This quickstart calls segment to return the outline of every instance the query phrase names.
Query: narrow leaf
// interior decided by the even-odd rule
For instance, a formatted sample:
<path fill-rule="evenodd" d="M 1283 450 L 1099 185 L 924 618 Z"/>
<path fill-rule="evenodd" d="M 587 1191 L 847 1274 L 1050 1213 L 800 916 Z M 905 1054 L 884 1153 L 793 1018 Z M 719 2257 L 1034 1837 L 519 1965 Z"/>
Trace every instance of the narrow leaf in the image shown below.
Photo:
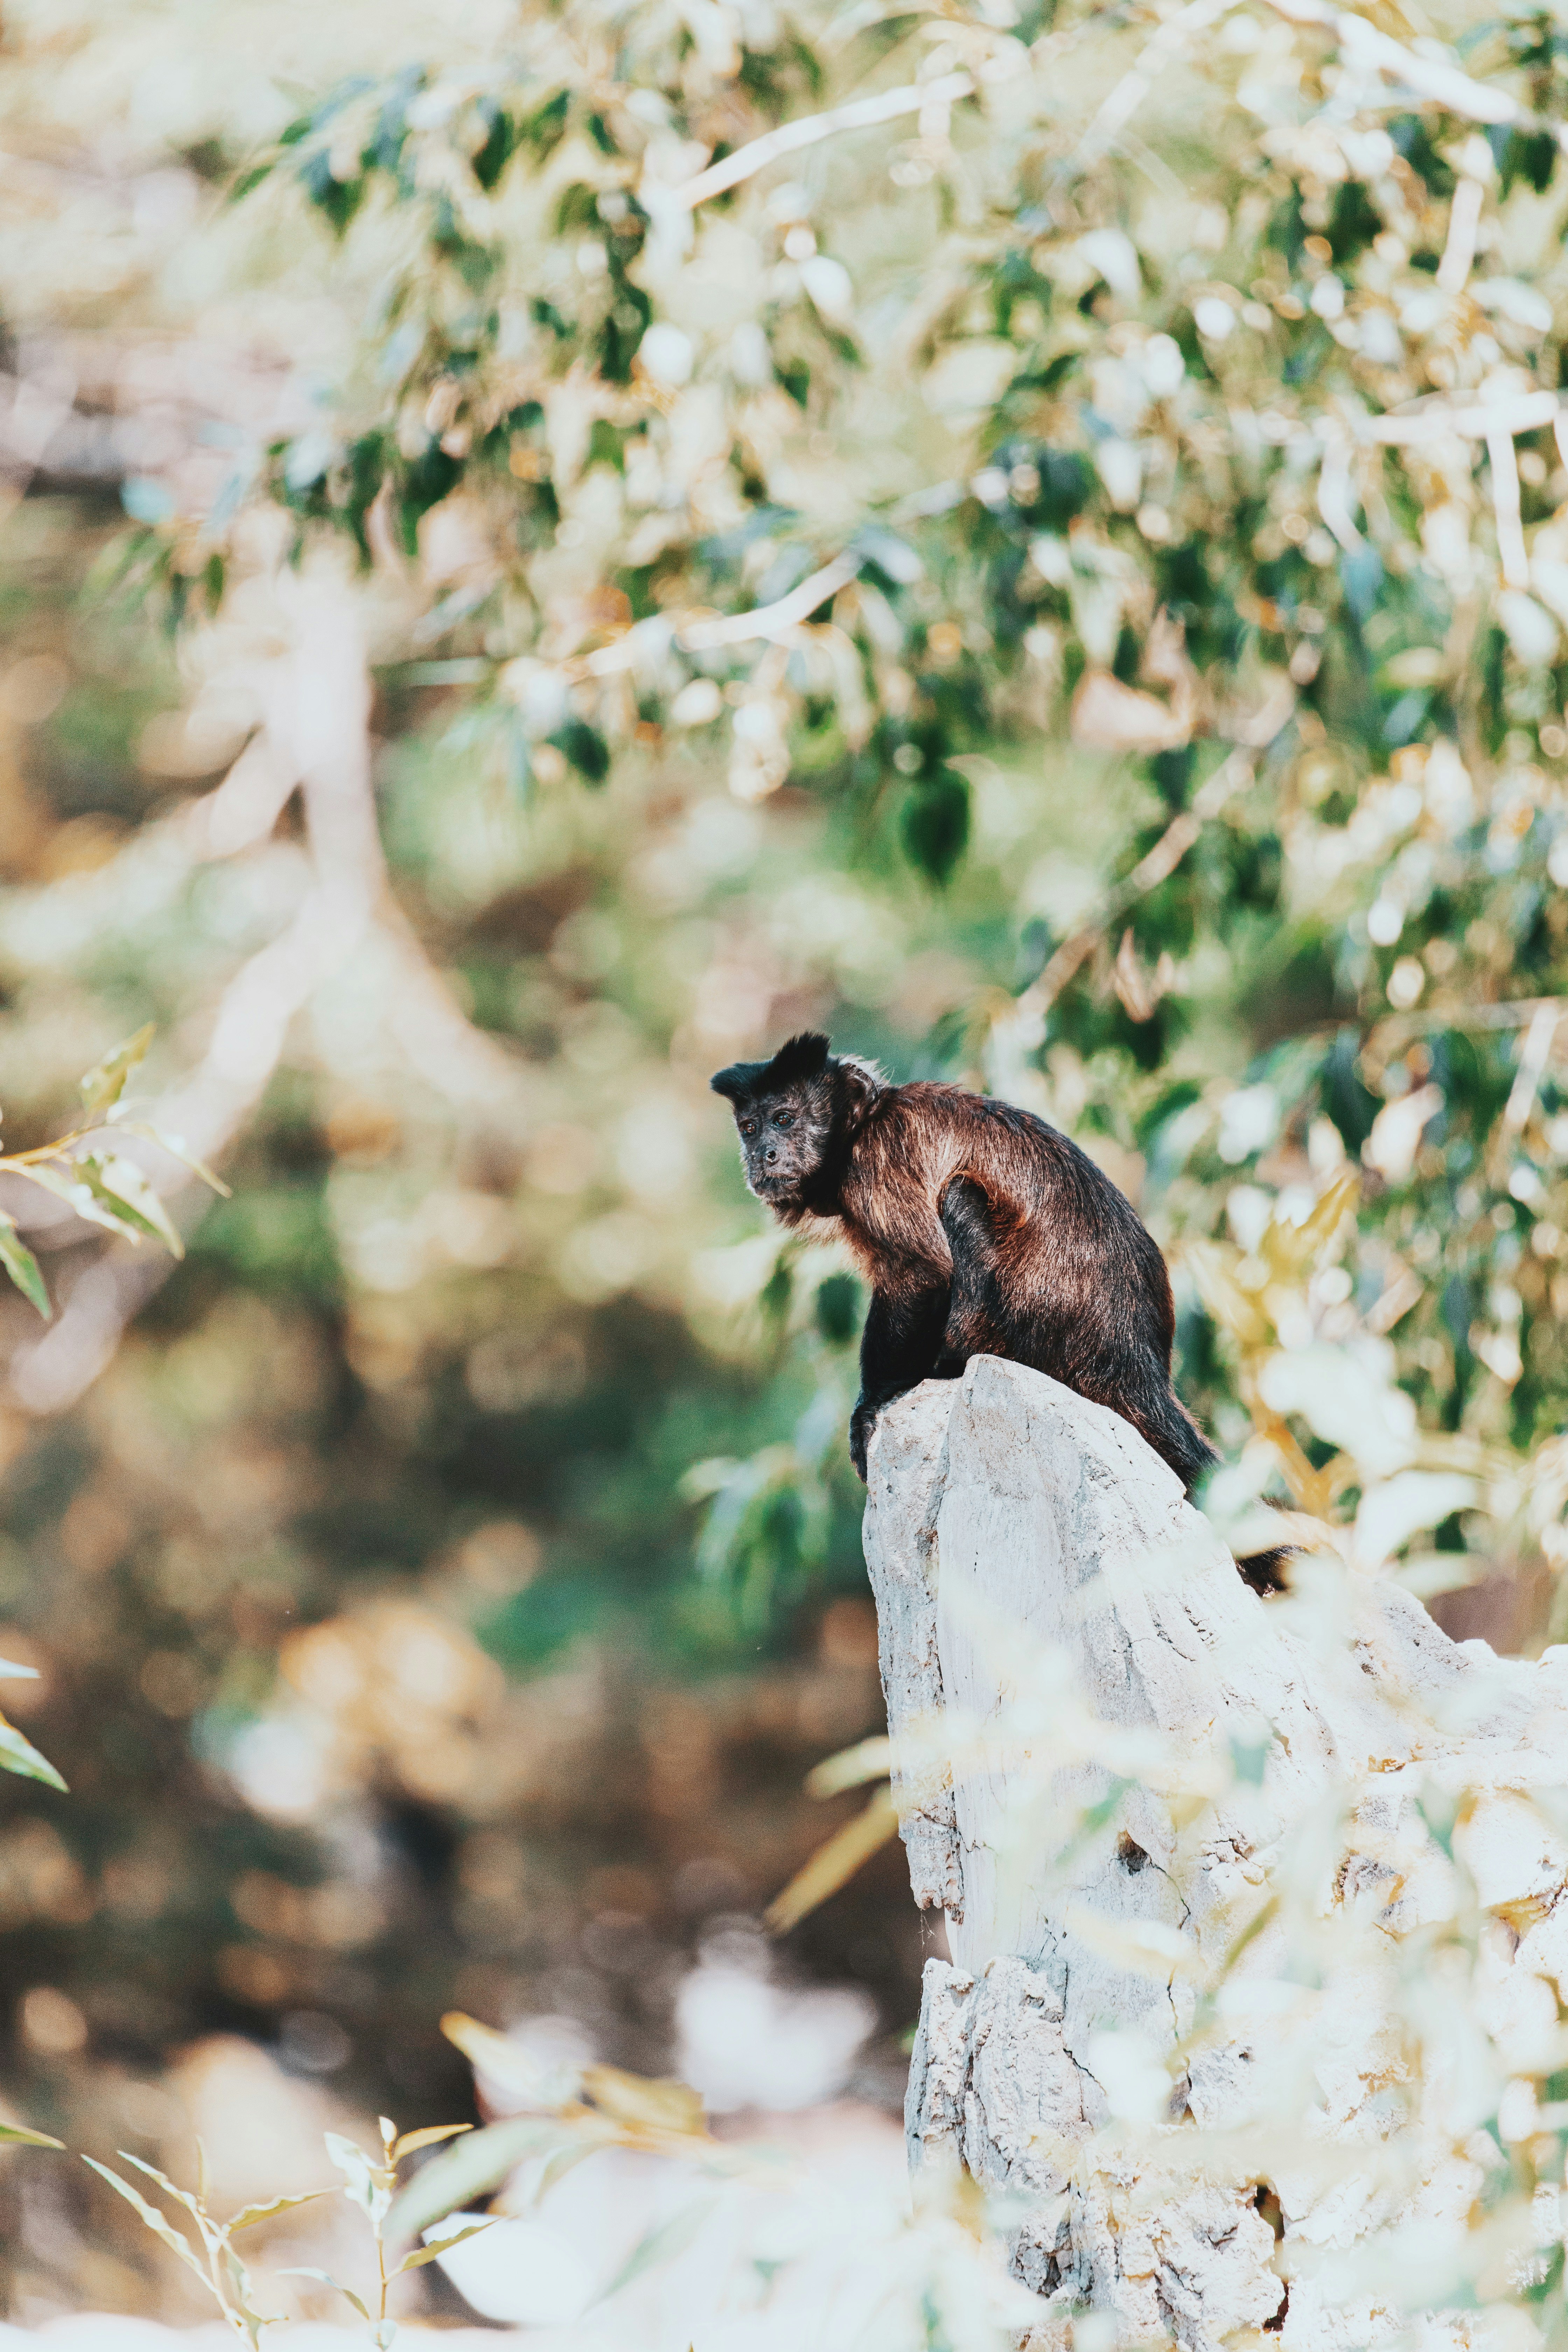
<path fill-rule="evenodd" d="M 328 2132 L 324 2137 L 328 2154 L 334 2165 L 344 2174 L 346 2184 L 343 2192 L 366 2216 L 374 2227 L 386 2212 L 392 2192 L 386 2178 L 356 2144 L 340 2134 Z"/>
<path fill-rule="evenodd" d="M 596 2152 L 596 2144 L 592 2141 L 571 2143 L 554 2151 L 542 2167 L 532 2192 L 532 2202 L 539 2205 L 554 2186 L 579 2164 Z"/>
<path fill-rule="evenodd" d="M 813 1798 L 826 1798 L 870 1780 L 886 1778 L 891 1762 L 892 1743 L 885 1735 L 866 1739 L 821 1761 L 807 1776 L 804 1788 Z"/>
<path fill-rule="evenodd" d="M 95 1223 L 135 1243 L 156 1230 L 135 1219 L 125 1204 L 94 1187 L 78 1170 L 76 1162 L 31 1161 L 16 1171 L 68 1203 L 82 1220 Z"/>
<path fill-rule="evenodd" d="M 142 1060 L 155 1034 L 155 1024 L 148 1024 L 114 1048 L 79 1082 L 83 1106 L 89 1115 L 101 1114 L 120 1099 L 131 1074 Z"/>
<path fill-rule="evenodd" d="M 474 2127 L 467 2122 L 425 2128 L 403 2135 L 395 2140 L 391 2150 L 392 2161 L 400 2162 L 404 2157 L 419 2149 L 438 2144 L 458 2135 L 471 2131 Z"/>
<path fill-rule="evenodd" d="M 645 2078 L 605 2064 L 591 2064 L 584 2070 L 583 2095 L 611 2119 L 632 2131 L 666 2133 L 707 2138 L 701 2095 L 675 2078 Z"/>
<path fill-rule="evenodd" d="M 206 2212 L 203 2202 L 196 2197 L 180 2189 L 164 2174 L 149 2163 L 124 2150 L 116 2150 L 117 2156 L 150 2179 L 190 2213 L 209 2252 L 216 2252 L 222 2244 L 222 2233 Z"/>
<path fill-rule="evenodd" d="M 17 1234 L 14 1222 L 7 1217 L 0 1221 L 0 1266 L 45 1319 L 49 1319 L 52 1311 L 47 1291 L 34 1255 Z"/>
<path fill-rule="evenodd" d="M 134 2188 L 97 2160 L 84 2156 L 83 2162 L 110 2185 L 131 2205 L 149 2230 L 200 2280 L 205 2289 L 222 2305 L 222 2299 L 190 2242 L 172 2225 L 164 2215 L 142 2198 Z"/>
<path fill-rule="evenodd" d="M 427 2163 L 399 2194 L 387 2219 L 386 2235 L 400 2240 L 418 2238 L 427 2227 L 497 2187 L 520 2162 L 553 2147 L 563 2136 L 563 2126 L 553 2118 L 517 2117 L 479 2129 L 454 2143 Z M 610 2143 L 609 2127 L 585 2118 L 572 2128 L 600 2147 Z"/>
<path fill-rule="evenodd" d="M 0 2122 L 0 2144 L 17 2144 L 49 2148 L 63 2151 L 65 2144 L 51 2137 L 20 2126 Z"/>
<path fill-rule="evenodd" d="M 39 1781 L 68 1793 L 68 1785 L 60 1774 L 19 1730 L 0 1715 L 0 1769 Z"/>
<path fill-rule="evenodd" d="M 610 2284 L 588 2308 L 607 2302 L 654 2264 L 675 2258 L 692 2242 L 713 2210 L 715 2199 L 694 2201 L 644 2235 Z"/>
<path fill-rule="evenodd" d="M 100 1201 L 106 1195 L 130 1217 L 161 1241 L 178 1260 L 184 1255 L 184 1242 L 169 1216 L 168 1211 L 143 1171 L 132 1160 L 120 1154 L 102 1156 L 91 1154 L 81 1162 L 84 1178 Z"/>
<path fill-rule="evenodd" d="M 235 2214 L 226 2226 L 228 2235 L 250 2228 L 279 2212 L 302 2206 L 335 2192 L 331 2189 L 324 2189 L 316 2191 L 279 2196 L 268 2201 L 247 2206 Z"/>
<path fill-rule="evenodd" d="M 459 2049 L 476 2071 L 538 2110 L 555 2110 L 577 2097 L 582 2070 L 574 2065 L 545 2065 L 512 2040 L 461 2012 L 448 2012 L 440 2021 L 442 2033 Z"/>
<path fill-rule="evenodd" d="M 204 1161 L 189 1150 L 183 1139 L 143 1120 L 116 1118 L 114 1122 L 117 1132 L 136 1135 L 155 1143 L 187 1168 L 221 1198 L 232 1197 L 231 1188 Z"/>
<path fill-rule="evenodd" d="M 310 2266 L 299 2266 L 280 2270 L 276 2274 L 281 2276 L 300 2276 L 324 2284 L 343 2296 L 368 2323 L 371 2315 L 366 2305 L 355 2293 L 342 2284 L 322 2269 Z"/>
<path fill-rule="evenodd" d="M 878 1789 L 866 1808 L 826 1841 L 795 1876 L 764 1913 L 764 1923 L 774 1935 L 787 1932 L 845 1885 L 874 1853 L 897 1833 L 900 1820 L 889 1789 Z"/>
<path fill-rule="evenodd" d="M 451 2249 L 493 2227 L 500 2216 L 491 2216 L 471 2226 L 410 2252 L 399 2265 L 395 2274 L 427 2264 Z"/>

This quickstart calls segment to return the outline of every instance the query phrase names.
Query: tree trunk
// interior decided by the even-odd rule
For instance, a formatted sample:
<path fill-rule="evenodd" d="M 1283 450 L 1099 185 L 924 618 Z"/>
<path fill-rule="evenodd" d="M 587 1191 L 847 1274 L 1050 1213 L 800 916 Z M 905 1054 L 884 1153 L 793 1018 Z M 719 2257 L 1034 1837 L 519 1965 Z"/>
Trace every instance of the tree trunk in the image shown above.
<path fill-rule="evenodd" d="M 928 1962 L 905 2114 L 911 2166 L 955 2165 L 1014 2200 L 1013 2268 L 1042 2298 L 1040 2345 L 1067 2341 L 1073 2310 L 1100 2311 L 1118 2339 L 1171 2336 L 1189 2352 L 1216 2352 L 1226 2335 L 1266 2327 L 1288 2347 L 1365 2343 L 1381 2332 L 1373 2308 L 1349 2314 L 1312 2266 L 1329 2174 L 1283 2140 L 1251 2178 L 1226 2177 L 1184 2158 L 1199 2133 L 1247 2126 L 1253 2028 L 1194 2036 L 1175 2089 L 1156 2071 L 1157 2105 L 1134 2133 L 1151 2072 L 1194 2027 L 1200 1979 L 1215 1976 L 1243 1925 L 1255 1929 L 1233 1974 L 1259 1988 L 1289 1974 L 1279 1927 L 1256 1925 L 1267 1876 L 1309 1836 L 1322 1837 L 1322 1911 L 1371 1908 L 1380 1954 L 1415 1927 L 1456 1916 L 1455 1871 L 1417 1801 L 1435 1782 L 1468 1795 L 1453 1851 L 1510 1924 L 1481 1998 L 1487 2032 L 1528 2039 L 1568 1969 L 1568 1916 L 1554 1927 L 1552 1904 L 1568 1878 L 1568 1851 L 1516 1790 L 1568 1782 L 1568 1651 L 1529 1664 L 1449 1642 L 1400 1586 L 1313 1562 L 1311 1574 L 1337 1579 L 1332 1642 L 1304 1603 L 1258 1599 L 1169 1469 L 1121 1418 L 1031 1370 L 983 1356 L 954 1383 L 927 1382 L 882 1413 L 871 1444 L 864 1549 L 878 1604 L 889 1730 L 909 1742 L 896 1783 L 916 1901 L 946 1910 L 952 1960 Z M 1325 2110 L 1340 2139 L 1375 2137 L 1376 2037 L 1388 2018 L 1362 1967 Z M 1454 2132 L 1434 2118 L 1431 2156 L 1407 2210 L 1438 2215 L 1467 2192 Z M 1090 1807 L 1101 1807 L 1100 1834 L 1080 1834 Z M 1072 2150 L 1110 2124 L 1082 2164 Z M 1371 2197 L 1352 2237 L 1378 2220 Z"/>

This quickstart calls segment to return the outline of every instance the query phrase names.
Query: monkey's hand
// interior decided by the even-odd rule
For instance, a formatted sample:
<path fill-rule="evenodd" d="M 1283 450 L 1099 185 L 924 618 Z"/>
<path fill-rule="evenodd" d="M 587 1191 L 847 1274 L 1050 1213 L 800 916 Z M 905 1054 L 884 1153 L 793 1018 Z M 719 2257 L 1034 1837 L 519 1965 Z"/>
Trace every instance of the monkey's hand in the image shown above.
<path fill-rule="evenodd" d="M 855 1405 L 849 1426 L 849 1452 L 852 1464 L 863 1484 L 867 1481 L 867 1450 L 879 1406 L 863 1397 Z"/>

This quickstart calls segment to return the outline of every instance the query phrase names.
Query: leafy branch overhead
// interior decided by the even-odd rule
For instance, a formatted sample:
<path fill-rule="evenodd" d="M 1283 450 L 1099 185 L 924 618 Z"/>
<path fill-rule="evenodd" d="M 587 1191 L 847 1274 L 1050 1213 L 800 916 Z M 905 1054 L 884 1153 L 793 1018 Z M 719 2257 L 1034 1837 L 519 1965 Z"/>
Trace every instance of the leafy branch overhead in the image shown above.
<path fill-rule="evenodd" d="M 498 45 L 353 79 L 292 115 L 237 179 L 228 222 L 305 253 L 370 330 L 289 432 L 242 450 L 216 499 L 136 484 L 136 564 L 198 628 L 226 628 L 283 564 L 357 573 L 389 702 L 430 719 L 431 796 L 485 793 L 537 859 L 612 821 L 647 844 L 721 779 L 731 816 L 832 884 L 871 942 L 858 961 L 716 859 L 689 887 L 705 919 L 756 935 L 714 954 L 710 995 L 757 1006 L 746 1046 L 801 1002 L 932 1073 L 977 1080 L 1104 1147 L 1179 1261 L 1185 1392 L 1228 1445 L 1264 1445 L 1274 1493 L 1350 1514 L 1362 1490 L 1331 1432 L 1333 1367 L 1348 1360 L 1416 1412 L 1423 1465 L 1454 1439 L 1475 1499 L 1445 1512 L 1433 1540 L 1462 1559 L 1518 1532 L 1568 1559 L 1559 1525 L 1537 1526 L 1498 1462 L 1531 1458 L 1568 1412 L 1568 1106 L 1556 1010 L 1568 988 L 1568 423 L 1563 404 L 1565 41 L 1545 8 L 1479 23 L 1353 15 L 1316 0 L 877 18 L 823 5 L 717 14 L 703 37 L 663 7 L 563 8 Z M 685 1492 L 713 1506 L 699 1564 L 750 1625 L 779 1611 L 839 1540 L 830 1413 L 792 1409 L 744 1460 L 712 1452 Z M 1323 1191 L 1361 1169 L 1359 1217 L 1293 1286 L 1269 1269 Z M 1068 800 L 1109 817 L 1089 885 L 1044 868 L 1038 820 Z M 896 968 L 937 942 L 952 971 L 912 1024 L 890 1017 Z M 658 848 L 627 854 L 618 906 L 663 937 Z M 1312 1341 L 1321 1378 L 1293 1386 L 1266 1360 Z M 647 1016 L 686 1055 L 693 993 Z"/>
<path fill-rule="evenodd" d="M 381 2150 L 373 2156 L 341 2133 L 325 2134 L 327 2157 L 343 2178 L 342 2194 L 368 2224 L 375 2254 L 376 2279 L 364 2295 L 317 2266 L 290 2266 L 277 2274 L 321 2283 L 346 2300 L 365 2324 L 372 2345 L 386 2352 L 397 2331 L 387 2305 L 395 2280 L 437 2261 L 492 2226 L 501 2214 L 481 2215 L 455 2229 L 439 2225 L 499 2186 L 525 2158 L 545 2157 L 531 2195 L 537 2202 L 576 2164 L 611 2147 L 699 2161 L 710 2170 L 734 2172 L 747 2161 L 722 2151 L 706 2131 L 700 2099 L 682 2083 L 648 2080 L 601 2063 L 550 2074 L 508 2037 L 459 2013 L 443 2019 L 443 2029 L 483 2077 L 526 2101 L 531 2111 L 476 2130 L 462 2123 L 402 2132 L 385 2116 L 379 2120 Z M 257 2352 L 262 2329 L 279 2323 L 258 2311 L 256 2286 L 231 2242 L 237 2234 L 334 2192 L 324 2188 L 249 2204 L 222 2222 L 210 2210 L 205 2151 L 199 2146 L 200 2176 L 196 2190 L 185 2190 L 144 2160 L 121 2151 L 120 2159 L 145 2176 L 188 2219 L 178 2225 L 121 2175 L 91 2158 L 82 2159 L 131 2207 L 152 2234 L 200 2282 L 233 2331 Z M 678 2252 L 707 2213 L 700 2205 L 682 2208 L 640 2239 L 598 2300 L 608 2300 L 651 2265 Z M 438 2147 L 444 2154 L 400 2180 L 407 2158 Z M 60 2144 L 18 2129 L 3 2136 L 52 2147 Z"/>
<path fill-rule="evenodd" d="M 148 1024 L 112 1051 L 81 1080 L 82 1118 L 54 1141 L 17 1153 L 0 1153 L 0 1173 L 19 1177 L 65 1202 L 79 1218 L 135 1244 L 152 1237 L 178 1258 L 184 1256 L 184 1243 L 150 1177 L 137 1160 L 117 1147 L 119 1137 L 133 1137 L 151 1142 L 185 1166 L 216 1193 L 226 1197 L 228 1186 L 187 1150 L 183 1139 L 134 1115 L 134 1104 L 126 1099 L 126 1087 L 152 1044 L 155 1028 Z M 21 1238 L 16 1217 L 0 1210 L 0 1266 L 44 1318 L 51 1314 L 49 1297 L 34 1253 Z"/>

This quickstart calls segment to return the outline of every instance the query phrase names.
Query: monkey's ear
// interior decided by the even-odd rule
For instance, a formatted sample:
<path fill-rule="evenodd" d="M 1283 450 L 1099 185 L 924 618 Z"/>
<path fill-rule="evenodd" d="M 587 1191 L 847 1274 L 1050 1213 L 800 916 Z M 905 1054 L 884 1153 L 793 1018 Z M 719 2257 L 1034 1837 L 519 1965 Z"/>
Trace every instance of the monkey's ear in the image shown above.
<path fill-rule="evenodd" d="M 823 1033 L 806 1032 L 792 1037 L 778 1051 L 766 1067 L 765 1091 L 771 1092 L 818 1076 L 826 1067 L 830 1055 L 830 1041 Z"/>
<path fill-rule="evenodd" d="M 737 1063 L 714 1074 L 710 1082 L 711 1090 L 736 1105 L 750 1097 L 754 1090 L 757 1079 L 767 1066 L 758 1063 Z"/>
<path fill-rule="evenodd" d="M 842 1106 L 852 1125 L 856 1126 L 885 1089 L 887 1082 L 877 1066 L 859 1057 L 847 1056 L 835 1062 L 836 1080 Z"/>

